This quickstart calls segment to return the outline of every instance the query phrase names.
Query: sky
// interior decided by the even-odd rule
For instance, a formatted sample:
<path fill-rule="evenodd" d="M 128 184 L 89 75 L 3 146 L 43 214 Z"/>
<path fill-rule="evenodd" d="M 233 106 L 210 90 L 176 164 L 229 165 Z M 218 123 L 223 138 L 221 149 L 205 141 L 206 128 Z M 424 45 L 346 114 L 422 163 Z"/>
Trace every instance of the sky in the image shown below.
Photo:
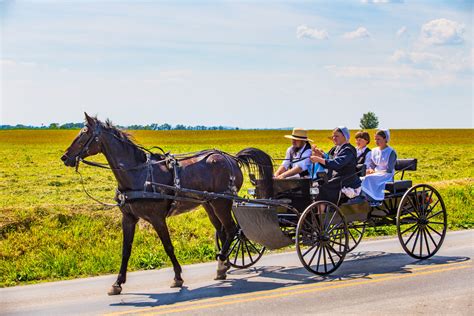
<path fill-rule="evenodd" d="M 244 128 L 268 128 L 301 127 L 311 129 L 328 129 L 341 125 L 357 129 L 362 114 L 372 110 L 378 117 L 382 128 L 473 128 L 473 92 L 474 52 L 472 44 L 473 1 L 346 0 L 342 1 L 20 1 L 0 0 L 0 80 L 1 124 L 47 125 L 51 123 L 82 122 L 85 112 L 121 125 L 161 123 L 193 125 L 220 125 Z"/>

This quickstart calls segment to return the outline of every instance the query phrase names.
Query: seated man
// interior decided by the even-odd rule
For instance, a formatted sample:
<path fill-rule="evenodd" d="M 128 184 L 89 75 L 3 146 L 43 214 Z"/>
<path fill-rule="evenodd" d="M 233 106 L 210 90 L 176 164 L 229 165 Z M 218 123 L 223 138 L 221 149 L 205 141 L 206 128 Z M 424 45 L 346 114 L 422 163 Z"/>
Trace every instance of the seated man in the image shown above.
<path fill-rule="evenodd" d="M 308 167 L 310 164 L 309 159 L 312 151 L 310 143 L 312 140 L 307 138 L 307 130 L 300 128 L 294 128 L 292 134 L 283 136 L 292 140 L 292 145 L 287 149 L 285 159 L 277 170 L 274 175 L 275 179 L 296 178 L 305 177 L 309 175 L 308 171 Z"/>
<path fill-rule="evenodd" d="M 356 173 L 357 159 L 357 154 L 356 150 L 349 142 L 350 135 L 349 131 L 345 126 L 334 128 L 332 138 L 335 146 L 328 152 L 329 158 L 324 158 L 324 152 L 318 149 L 314 149 L 311 161 L 315 163 L 319 163 L 328 169 L 328 174 L 329 182 L 321 186 L 317 200 L 324 200 L 329 201 L 335 204 L 339 203 L 341 193 L 341 189 L 347 197 L 352 198 L 360 194 L 361 186 L 361 181 Z"/>

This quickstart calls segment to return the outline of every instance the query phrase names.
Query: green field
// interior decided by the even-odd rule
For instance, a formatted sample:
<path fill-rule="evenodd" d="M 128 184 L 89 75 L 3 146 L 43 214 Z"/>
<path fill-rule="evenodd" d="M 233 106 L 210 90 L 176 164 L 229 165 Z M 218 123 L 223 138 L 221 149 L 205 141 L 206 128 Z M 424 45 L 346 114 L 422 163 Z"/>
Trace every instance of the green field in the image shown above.
<path fill-rule="evenodd" d="M 59 159 L 79 131 L 64 130 L 17 130 L 13 131 L 0 131 L 0 286 L 9 286 L 24 283 L 71 278 L 118 272 L 121 253 L 121 239 L 120 212 L 118 208 L 106 210 L 85 196 L 74 168 L 66 168 Z M 405 177 L 413 179 L 415 183 L 430 183 L 441 192 L 448 210 L 449 230 L 474 228 L 473 198 L 474 194 L 474 129 L 460 130 L 392 130 L 392 144 L 400 158 L 418 158 L 418 171 L 408 173 Z M 191 152 L 214 147 L 233 154 L 245 147 L 258 147 L 274 157 L 282 157 L 289 143 L 283 136 L 287 131 L 132 131 L 138 142 L 145 146 L 157 145 L 174 153 Z M 197 210 L 168 220 L 177 256 L 182 264 L 214 260 L 214 231 L 203 210 Z M 152 269 L 171 265 L 155 233 L 147 223 L 140 220 L 129 265 L 129 270 Z M 81 169 L 89 191 L 99 199 L 111 202 L 114 194 L 115 180 L 111 172 L 82 165 Z M 328 138 L 330 131 L 310 131 L 309 135 L 319 147 L 328 150 L 332 144 Z M 369 235 L 392 234 L 394 229 L 383 229 L 378 231 L 370 230 Z M 104 161 L 103 157 L 96 157 L 95 161 Z M 241 193 L 249 186 L 246 182 Z"/>

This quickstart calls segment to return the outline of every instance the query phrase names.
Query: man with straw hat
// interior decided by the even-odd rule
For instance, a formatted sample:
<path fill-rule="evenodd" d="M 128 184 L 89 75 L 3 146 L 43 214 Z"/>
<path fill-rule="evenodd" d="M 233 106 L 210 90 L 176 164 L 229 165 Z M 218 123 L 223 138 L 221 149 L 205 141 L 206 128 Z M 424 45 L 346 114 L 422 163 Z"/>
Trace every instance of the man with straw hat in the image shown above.
<path fill-rule="evenodd" d="M 309 175 L 308 168 L 310 164 L 309 158 L 312 152 L 311 145 L 312 140 L 307 137 L 307 130 L 300 128 L 294 128 L 291 135 L 284 135 L 285 138 L 291 139 L 292 145 L 287 149 L 285 158 L 280 166 L 274 174 L 275 178 L 280 179 L 302 177 Z"/>

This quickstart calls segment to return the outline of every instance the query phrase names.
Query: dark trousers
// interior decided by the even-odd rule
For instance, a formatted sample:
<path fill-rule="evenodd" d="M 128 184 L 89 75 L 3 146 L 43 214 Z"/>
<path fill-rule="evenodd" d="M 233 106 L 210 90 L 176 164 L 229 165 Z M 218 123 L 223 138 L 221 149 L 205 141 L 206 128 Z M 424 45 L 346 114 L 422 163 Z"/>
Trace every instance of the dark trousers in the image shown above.
<path fill-rule="evenodd" d="M 340 194 L 341 188 L 341 184 L 340 179 L 335 179 L 335 181 L 330 181 L 327 183 L 320 186 L 319 194 L 316 200 L 319 201 L 323 200 L 331 202 L 337 205 L 338 205 L 338 202 Z"/>

